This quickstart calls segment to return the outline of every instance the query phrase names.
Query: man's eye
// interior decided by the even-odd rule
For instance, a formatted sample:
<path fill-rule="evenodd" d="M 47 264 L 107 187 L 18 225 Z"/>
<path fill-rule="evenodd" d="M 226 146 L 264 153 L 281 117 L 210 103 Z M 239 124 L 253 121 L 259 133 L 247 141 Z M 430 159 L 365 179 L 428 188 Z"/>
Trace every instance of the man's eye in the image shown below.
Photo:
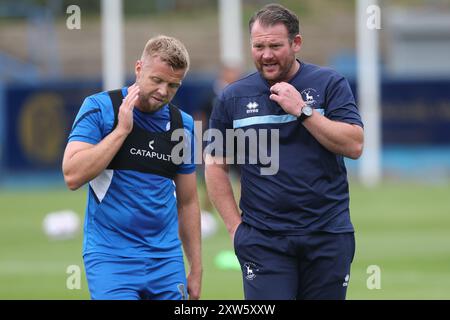
<path fill-rule="evenodd" d="M 151 80 L 156 83 L 158 83 L 158 84 L 162 82 L 162 80 L 156 77 L 152 77 Z"/>
<path fill-rule="evenodd" d="M 173 89 L 177 89 L 181 86 L 178 84 L 169 84 L 169 86 Z"/>

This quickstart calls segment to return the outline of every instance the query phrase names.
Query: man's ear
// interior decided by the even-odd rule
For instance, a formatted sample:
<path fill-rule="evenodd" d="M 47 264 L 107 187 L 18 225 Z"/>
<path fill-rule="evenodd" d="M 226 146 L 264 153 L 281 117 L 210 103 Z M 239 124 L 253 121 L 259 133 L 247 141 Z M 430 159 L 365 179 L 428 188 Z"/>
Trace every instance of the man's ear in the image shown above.
<path fill-rule="evenodd" d="M 135 72 L 136 78 L 138 78 L 142 70 L 142 62 L 141 60 L 137 60 L 135 66 Z"/>
<path fill-rule="evenodd" d="M 296 53 L 300 51 L 302 44 L 302 38 L 299 34 L 295 36 L 292 42 L 293 48 L 293 49 Z"/>

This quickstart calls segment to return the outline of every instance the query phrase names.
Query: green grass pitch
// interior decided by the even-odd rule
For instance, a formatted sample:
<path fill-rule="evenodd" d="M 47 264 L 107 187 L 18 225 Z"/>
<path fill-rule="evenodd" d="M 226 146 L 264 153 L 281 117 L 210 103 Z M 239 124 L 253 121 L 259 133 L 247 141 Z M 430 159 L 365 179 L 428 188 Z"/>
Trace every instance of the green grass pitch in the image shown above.
<path fill-rule="evenodd" d="M 402 183 L 389 183 L 373 189 L 367 189 L 351 183 L 351 215 L 356 231 L 356 253 L 353 265 L 347 299 L 450 299 L 450 185 L 417 185 Z M 49 241 L 42 231 L 42 221 L 46 213 L 71 208 L 83 218 L 86 193 L 85 189 L 74 192 L 67 191 L 62 187 L 58 189 L 33 191 L 12 191 L 0 190 L 0 299 L 90 299 L 83 272 L 80 290 L 69 290 L 65 285 L 69 276 L 66 272 L 68 265 L 79 265 L 84 272 L 81 256 L 82 234 L 72 240 L 58 241 Z M 202 299 L 243 299 L 240 271 L 219 270 L 213 262 L 219 250 L 232 250 L 230 240 L 219 219 L 220 228 L 217 234 L 203 240 L 204 273 Z M 381 288 L 369 290 L 366 284 L 369 277 L 367 267 L 377 265 L 381 271 Z"/>

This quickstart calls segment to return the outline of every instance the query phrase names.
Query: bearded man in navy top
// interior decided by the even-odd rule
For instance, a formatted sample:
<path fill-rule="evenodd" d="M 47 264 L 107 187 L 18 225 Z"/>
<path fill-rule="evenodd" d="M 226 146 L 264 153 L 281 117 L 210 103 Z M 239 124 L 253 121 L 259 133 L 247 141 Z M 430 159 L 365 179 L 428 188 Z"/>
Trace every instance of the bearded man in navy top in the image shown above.
<path fill-rule="evenodd" d="M 258 133 L 277 130 L 277 135 L 271 135 L 268 151 L 278 162 L 273 173 L 263 173 L 267 166 L 263 161 L 251 161 L 251 154 L 259 155 L 263 146 L 258 142 L 252 151 L 251 143 L 245 143 L 250 147 L 241 154 L 234 147 L 231 151 L 226 142 L 209 150 L 206 160 L 206 181 L 210 197 L 223 219 L 234 245 L 235 252 L 241 265 L 245 299 L 345 299 L 355 247 L 354 232 L 349 213 L 349 190 L 343 157 L 357 159 L 361 155 L 363 147 L 363 125 L 352 93 L 346 79 L 331 69 L 321 67 L 295 59 L 303 43 L 296 14 L 280 5 L 269 4 L 253 15 L 249 23 L 252 57 L 258 71 L 229 85 L 215 104 L 210 120 L 210 128 L 218 130 L 225 136 L 231 130 L 244 132 L 248 138 L 252 130 Z M 239 209 L 234 199 L 227 169 L 228 158 L 236 156 L 245 160 L 241 165 L 241 193 Z"/>
<path fill-rule="evenodd" d="M 171 138 L 176 129 L 186 133 L 187 148 L 193 149 L 194 144 L 193 123 L 192 117 L 170 104 L 189 68 L 189 58 L 187 50 L 179 40 L 165 36 L 158 36 L 149 40 L 135 66 L 136 83 L 130 86 L 107 92 L 98 93 L 86 98 L 74 122 L 63 160 L 63 172 L 66 183 L 73 191 L 88 182 L 88 197 L 84 229 L 83 256 L 88 284 L 92 299 L 162 299 L 166 300 L 199 299 L 202 273 L 200 234 L 200 214 L 197 196 L 194 151 L 188 152 L 192 158 L 180 163 L 172 157 L 172 150 L 177 144 Z M 188 278 L 186 276 L 181 245 L 183 245 L 190 268 Z"/>

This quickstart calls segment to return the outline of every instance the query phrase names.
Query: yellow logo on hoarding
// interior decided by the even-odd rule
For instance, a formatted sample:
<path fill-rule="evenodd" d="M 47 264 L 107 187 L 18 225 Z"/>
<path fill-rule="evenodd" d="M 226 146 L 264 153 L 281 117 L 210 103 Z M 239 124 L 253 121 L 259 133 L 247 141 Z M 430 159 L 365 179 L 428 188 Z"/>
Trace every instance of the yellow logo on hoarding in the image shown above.
<path fill-rule="evenodd" d="M 62 157 L 62 152 L 66 139 L 65 135 L 66 121 L 63 99 L 59 95 L 48 93 L 32 95 L 25 103 L 19 118 L 19 127 L 18 125 L 20 143 L 25 155 L 33 162 L 37 162 L 38 164 L 51 165 L 55 164 L 61 161 Z"/>

